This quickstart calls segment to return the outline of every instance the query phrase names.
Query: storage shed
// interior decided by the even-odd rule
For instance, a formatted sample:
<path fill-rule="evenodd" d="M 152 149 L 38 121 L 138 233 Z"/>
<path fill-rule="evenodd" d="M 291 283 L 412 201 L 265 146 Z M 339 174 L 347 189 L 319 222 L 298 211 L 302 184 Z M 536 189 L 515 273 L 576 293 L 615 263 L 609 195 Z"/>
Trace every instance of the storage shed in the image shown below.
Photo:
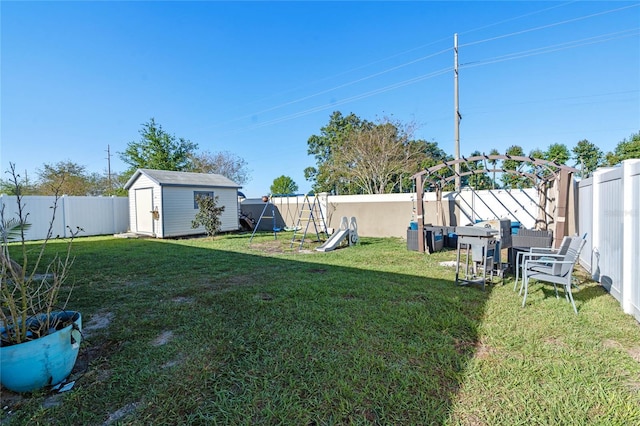
<path fill-rule="evenodd" d="M 132 176 L 125 185 L 125 189 L 129 191 L 129 231 L 138 234 L 164 238 L 201 234 L 205 233 L 204 227 L 192 228 L 192 221 L 199 209 L 195 200 L 197 195 L 209 195 L 218 197 L 218 206 L 225 206 L 224 212 L 221 217 L 221 232 L 238 230 L 239 226 L 238 217 L 238 201 L 237 190 L 242 187 L 220 174 L 195 173 L 147 169 L 138 169 Z"/>

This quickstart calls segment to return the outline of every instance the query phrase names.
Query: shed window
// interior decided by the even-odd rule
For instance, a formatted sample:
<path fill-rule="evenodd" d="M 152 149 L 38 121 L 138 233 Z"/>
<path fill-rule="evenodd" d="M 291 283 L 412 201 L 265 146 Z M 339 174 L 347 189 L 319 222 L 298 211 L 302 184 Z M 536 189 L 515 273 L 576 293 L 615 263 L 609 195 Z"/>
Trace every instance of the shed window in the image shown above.
<path fill-rule="evenodd" d="M 214 191 L 194 191 L 194 209 L 198 209 L 197 197 L 200 196 L 208 196 L 212 198 L 214 198 Z"/>

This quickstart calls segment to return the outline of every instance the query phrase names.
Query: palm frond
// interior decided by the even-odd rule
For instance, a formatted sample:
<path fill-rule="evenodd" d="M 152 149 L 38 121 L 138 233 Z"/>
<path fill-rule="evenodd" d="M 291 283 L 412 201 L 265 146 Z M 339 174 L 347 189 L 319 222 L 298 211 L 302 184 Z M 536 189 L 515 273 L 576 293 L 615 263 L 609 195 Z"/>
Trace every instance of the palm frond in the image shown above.
<path fill-rule="evenodd" d="M 20 238 L 22 231 L 26 231 L 30 228 L 31 224 L 21 221 L 15 218 L 10 218 L 12 219 L 0 221 L 0 235 L 3 242 L 12 241 Z"/>

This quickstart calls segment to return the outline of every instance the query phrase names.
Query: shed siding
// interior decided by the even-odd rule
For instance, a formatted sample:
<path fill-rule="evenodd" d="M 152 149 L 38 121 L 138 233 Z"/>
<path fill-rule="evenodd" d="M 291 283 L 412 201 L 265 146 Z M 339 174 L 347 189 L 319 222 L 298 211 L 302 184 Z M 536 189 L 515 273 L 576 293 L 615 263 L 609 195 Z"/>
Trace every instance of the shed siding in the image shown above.
<path fill-rule="evenodd" d="M 205 232 L 204 226 L 193 230 L 191 223 L 195 216 L 197 210 L 194 206 L 194 191 L 213 191 L 215 195 L 219 197 L 218 204 L 225 206 L 225 210 L 222 215 L 221 220 L 221 232 L 238 230 L 237 192 L 236 188 L 189 187 L 178 187 L 164 186 L 162 189 L 164 204 L 159 216 L 164 219 L 162 231 L 162 237 L 170 237 L 200 234 Z"/>
<path fill-rule="evenodd" d="M 239 223 L 238 219 L 239 215 L 238 193 L 236 188 L 218 188 L 214 189 L 215 195 L 219 196 L 218 203 L 219 206 L 225 206 L 225 209 L 222 215 L 221 220 L 222 224 L 221 229 L 222 232 L 236 231 L 239 229 Z"/>

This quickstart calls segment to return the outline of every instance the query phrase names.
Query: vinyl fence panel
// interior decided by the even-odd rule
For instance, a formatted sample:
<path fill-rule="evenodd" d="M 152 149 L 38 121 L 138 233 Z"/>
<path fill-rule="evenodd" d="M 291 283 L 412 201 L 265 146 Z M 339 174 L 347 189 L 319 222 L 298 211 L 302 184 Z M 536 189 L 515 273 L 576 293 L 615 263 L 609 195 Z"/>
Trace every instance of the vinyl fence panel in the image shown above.
<path fill-rule="evenodd" d="M 593 215 L 594 225 L 593 240 L 594 262 L 592 276 L 617 299 L 621 301 L 622 246 L 623 236 L 622 207 L 622 168 L 611 168 L 598 170 L 594 174 L 594 211 Z"/>
<path fill-rule="evenodd" d="M 593 177 L 581 180 L 578 185 L 578 227 L 579 233 L 586 236 L 586 242 L 584 247 L 580 254 L 579 262 L 587 271 L 592 272 L 593 256 L 593 208 Z"/>
<path fill-rule="evenodd" d="M 84 230 L 78 236 L 105 235 L 119 233 L 127 231 L 128 223 L 128 199 L 124 197 L 95 197 L 63 196 L 58 199 L 57 206 L 53 217 L 55 197 L 51 196 L 23 196 L 23 215 L 31 226 L 26 232 L 25 236 L 26 240 L 38 240 L 46 238 L 51 222 L 51 237 L 70 237 L 69 228 L 75 230 L 78 226 Z M 18 209 L 16 197 L 3 194 L 0 197 L 0 208 L 4 208 L 4 219 L 18 218 Z"/>

